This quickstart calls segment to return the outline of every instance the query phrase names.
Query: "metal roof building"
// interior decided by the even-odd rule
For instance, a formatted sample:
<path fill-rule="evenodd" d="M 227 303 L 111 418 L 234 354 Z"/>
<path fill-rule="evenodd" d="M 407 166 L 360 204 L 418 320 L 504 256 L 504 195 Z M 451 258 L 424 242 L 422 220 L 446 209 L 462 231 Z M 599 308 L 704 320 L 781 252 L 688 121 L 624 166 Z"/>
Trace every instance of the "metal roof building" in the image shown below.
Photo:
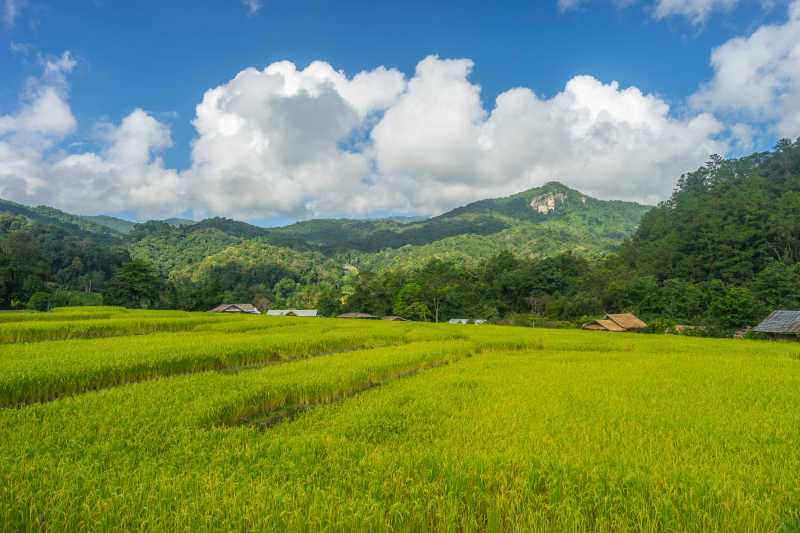
<path fill-rule="evenodd" d="M 281 310 L 275 309 L 271 309 L 267 311 L 267 316 L 284 316 L 307 317 L 317 317 L 318 313 L 316 309 L 289 309 Z"/>
<path fill-rule="evenodd" d="M 796 310 L 775 310 L 753 329 L 753 331 L 775 335 L 782 335 L 795 336 L 800 335 L 800 311 Z"/>

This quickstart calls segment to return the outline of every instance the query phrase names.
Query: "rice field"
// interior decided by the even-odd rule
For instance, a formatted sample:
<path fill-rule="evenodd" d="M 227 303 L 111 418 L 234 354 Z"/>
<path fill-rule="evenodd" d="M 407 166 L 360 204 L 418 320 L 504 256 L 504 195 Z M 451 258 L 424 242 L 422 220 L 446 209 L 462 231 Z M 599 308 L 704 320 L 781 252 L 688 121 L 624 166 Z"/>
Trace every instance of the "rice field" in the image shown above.
<path fill-rule="evenodd" d="M 461 326 L 371 321 L 131 311 L 109 307 L 41 314 L 4 314 L 0 326 L 0 531 L 64 530 L 497 531 L 800 531 L 800 345 L 788 343 L 486 326 Z"/>

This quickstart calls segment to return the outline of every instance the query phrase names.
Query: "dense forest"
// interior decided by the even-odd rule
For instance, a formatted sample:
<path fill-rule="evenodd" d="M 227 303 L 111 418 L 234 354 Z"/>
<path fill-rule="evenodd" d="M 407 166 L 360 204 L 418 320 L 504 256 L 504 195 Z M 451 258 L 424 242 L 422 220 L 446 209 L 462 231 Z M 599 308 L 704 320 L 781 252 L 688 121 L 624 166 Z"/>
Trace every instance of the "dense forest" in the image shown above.
<path fill-rule="evenodd" d="M 261 307 L 317 307 L 325 316 L 351 310 L 422 320 L 444 320 L 456 316 L 530 324 L 534 320 L 570 325 L 607 312 L 630 311 L 653 323 L 653 329 L 676 323 L 705 325 L 706 331 L 719 333 L 758 321 L 771 308 L 800 306 L 800 141 L 781 140 L 771 151 L 729 161 L 714 155 L 703 167 L 680 177 L 670 199 L 652 208 L 624 202 L 594 200 L 555 182 L 507 198 L 479 201 L 431 219 L 315 220 L 278 228 L 262 228 L 220 217 L 196 223 L 181 219 L 129 225 L 111 217 L 78 217 L 47 208 L 27 208 L 8 202 L 0 204 L 0 306 L 35 307 L 103 302 L 120 305 L 205 310 L 222 301 L 254 302 Z"/>

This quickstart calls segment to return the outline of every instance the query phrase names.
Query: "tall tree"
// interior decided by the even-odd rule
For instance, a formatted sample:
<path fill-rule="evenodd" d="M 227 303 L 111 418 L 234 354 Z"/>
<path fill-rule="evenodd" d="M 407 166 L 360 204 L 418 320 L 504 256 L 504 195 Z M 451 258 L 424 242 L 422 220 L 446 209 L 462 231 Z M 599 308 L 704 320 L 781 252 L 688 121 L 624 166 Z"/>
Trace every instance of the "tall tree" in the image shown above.
<path fill-rule="evenodd" d="M 149 263 L 139 260 L 133 260 L 122 265 L 114 274 L 103 293 L 103 302 L 107 305 L 118 305 L 133 308 L 149 308 L 157 305 L 160 293 L 164 286 L 163 282 L 156 276 L 154 269 Z"/>

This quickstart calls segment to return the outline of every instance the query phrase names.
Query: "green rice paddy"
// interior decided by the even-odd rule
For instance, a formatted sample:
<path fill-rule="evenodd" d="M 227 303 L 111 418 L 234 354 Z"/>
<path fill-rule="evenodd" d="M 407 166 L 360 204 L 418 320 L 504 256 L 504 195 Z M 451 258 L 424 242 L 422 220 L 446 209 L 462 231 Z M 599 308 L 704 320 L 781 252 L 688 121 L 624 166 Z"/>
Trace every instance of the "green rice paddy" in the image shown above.
<path fill-rule="evenodd" d="M 82 530 L 189 531 L 796 531 L 800 529 L 800 344 L 487 326 L 460 326 L 372 321 L 129 311 L 112 307 L 41 314 L 4 314 L 0 323 L 0 525 L 0 531 Z"/>

